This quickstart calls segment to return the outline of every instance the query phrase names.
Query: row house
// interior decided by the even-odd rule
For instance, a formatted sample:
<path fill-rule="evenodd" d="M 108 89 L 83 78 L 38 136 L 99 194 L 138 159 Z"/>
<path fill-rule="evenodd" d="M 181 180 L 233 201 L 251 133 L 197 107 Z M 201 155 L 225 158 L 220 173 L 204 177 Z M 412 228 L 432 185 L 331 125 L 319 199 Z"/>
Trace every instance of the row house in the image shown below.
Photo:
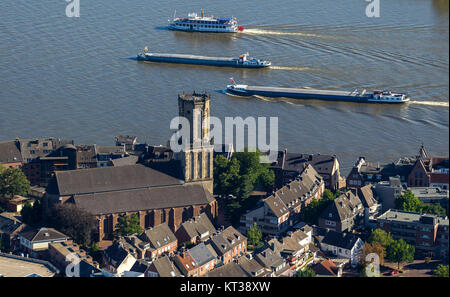
<path fill-rule="evenodd" d="M 449 222 L 448 217 L 442 217 L 434 215 L 417 213 L 395 210 L 388 210 L 377 218 L 377 227 L 386 231 L 386 232 L 390 232 L 394 239 L 402 239 L 415 246 L 417 254 L 432 256 L 448 260 L 449 243 L 448 239 L 449 235 Z"/>
<path fill-rule="evenodd" d="M 311 238 L 310 236 L 299 229 L 294 232 L 288 232 L 288 235 L 284 237 L 279 240 L 276 238 L 271 239 L 268 243 L 274 251 L 280 254 L 281 257 L 288 263 L 289 269 L 293 272 L 299 269 L 315 257 L 315 252 L 310 252 Z"/>
<path fill-rule="evenodd" d="M 196 216 L 181 224 L 181 225 L 176 232 L 175 235 L 180 243 L 188 242 L 195 245 L 200 242 L 204 242 L 208 240 L 212 235 L 216 233 L 216 229 L 208 217 L 205 213 L 201 213 L 200 215 Z"/>
<path fill-rule="evenodd" d="M 177 268 L 173 262 L 168 256 L 165 255 L 161 257 L 156 259 L 157 260 L 152 261 L 145 272 L 145 276 L 148 277 L 181 277 L 182 275 L 178 268 Z"/>
<path fill-rule="evenodd" d="M 186 251 L 182 251 L 181 253 L 174 256 L 173 260 L 177 267 L 184 276 L 189 277 L 198 277 L 206 275 L 210 271 L 214 269 L 216 263 L 217 257 L 210 246 L 206 245 L 202 242 Z"/>
<path fill-rule="evenodd" d="M 324 190 L 324 182 L 322 178 L 312 166 L 308 165 L 293 181 L 274 192 L 272 195 L 262 200 L 262 206 L 251 211 L 242 216 L 240 222 L 240 232 L 246 232 L 255 222 L 265 235 L 271 235 L 273 236 L 285 231 L 300 221 L 300 214 L 302 207 L 306 206 L 314 199 L 320 199 Z"/>
<path fill-rule="evenodd" d="M 150 244 L 146 254 L 147 257 L 152 259 L 157 258 L 164 254 L 173 254 L 178 248 L 178 241 L 174 234 L 166 223 L 164 223 L 151 228 L 145 230 L 141 237 L 144 241 Z"/>
<path fill-rule="evenodd" d="M 244 236 L 232 226 L 230 226 L 225 229 L 219 233 L 212 236 L 211 239 L 211 245 L 217 253 L 218 259 L 220 263 L 227 264 L 231 262 L 235 258 L 244 255 L 247 251 L 247 238 Z"/>
<path fill-rule="evenodd" d="M 306 166 L 310 165 L 322 176 L 326 188 L 332 190 L 333 192 L 344 187 L 345 187 L 345 179 L 342 178 L 340 174 L 340 165 L 336 155 L 308 154 L 288 153 L 286 148 L 282 151 L 278 152 L 278 155 L 276 163 L 272 164 L 271 169 L 274 170 L 275 176 L 275 184 L 276 188 L 280 188 L 296 178 L 298 174 L 302 172 Z"/>
<path fill-rule="evenodd" d="M 351 191 L 347 191 L 331 202 L 319 216 L 318 224 L 320 227 L 327 228 L 340 232 L 351 231 L 353 228 L 361 223 L 364 216 L 364 207 L 360 199 Z"/>
<path fill-rule="evenodd" d="M 122 276 L 126 272 L 130 271 L 135 264 L 137 260 L 135 256 L 136 254 L 136 248 L 127 243 L 123 238 L 118 239 L 120 240 L 115 240 L 102 254 L 102 271 L 103 275 L 110 276 Z"/>

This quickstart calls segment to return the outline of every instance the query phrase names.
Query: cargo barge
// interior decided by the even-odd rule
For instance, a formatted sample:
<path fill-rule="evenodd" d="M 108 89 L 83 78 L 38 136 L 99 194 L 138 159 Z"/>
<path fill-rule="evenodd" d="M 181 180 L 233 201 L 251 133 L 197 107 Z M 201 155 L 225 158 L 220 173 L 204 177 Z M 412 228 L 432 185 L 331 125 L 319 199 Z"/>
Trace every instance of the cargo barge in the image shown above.
<path fill-rule="evenodd" d="M 236 58 L 226 57 L 212 57 L 181 54 L 152 53 L 149 53 L 147 48 L 145 48 L 143 53 L 137 54 L 137 61 L 146 61 L 168 63 L 193 64 L 199 65 L 222 66 L 228 67 L 249 68 L 262 68 L 270 66 L 272 62 L 250 57 L 248 53 L 242 55 Z"/>
<path fill-rule="evenodd" d="M 262 86 L 252 86 L 236 84 L 232 78 L 232 84 L 227 86 L 227 92 L 235 95 L 244 96 L 250 96 L 257 95 L 265 97 L 281 97 L 299 99 L 312 99 L 330 101 L 355 102 L 360 103 L 378 103 L 399 104 L 408 102 L 411 99 L 406 94 L 387 91 L 376 90 L 371 93 L 366 93 L 365 89 L 361 91 L 356 90 L 352 91 L 316 90 L 318 89 L 296 88 L 268 87 Z"/>

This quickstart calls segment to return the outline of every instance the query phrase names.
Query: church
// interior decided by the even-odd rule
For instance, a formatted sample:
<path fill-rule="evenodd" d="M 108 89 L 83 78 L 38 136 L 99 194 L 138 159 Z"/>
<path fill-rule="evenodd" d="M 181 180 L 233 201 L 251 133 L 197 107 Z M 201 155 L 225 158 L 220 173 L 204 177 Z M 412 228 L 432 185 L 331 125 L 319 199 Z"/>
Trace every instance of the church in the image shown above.
<path fill-rule="evenodd" d="M 120 216 L 137 214 L 142 228 L 146 229 L 166 222 L 174 233 L 180 227 L 182 223 L 201 213 L 206 213 L 210 219 L 214 222 L 217 215 L 217 202 L 213 196 L 213 146 L 202 144 L 209 131 L 210 101 L 209 95 L 193 93 L 178 95 L 179 116 L 188 119 L 191 131 L 189 142 L 183 151 L 174 153 L 175 167 L 175 174 L 169 174 L 166 169 L 160 170 L 141 164 L 112 167 L 94 168 L 56 172 L 48 186 L 43 201 L 45 210 L 57 203 L 72 203 L 95 216 L 98 222 L 98 241 L 111 239 L 117 223 Z M 200 113 L 200 117 L 193 116 Z"/>

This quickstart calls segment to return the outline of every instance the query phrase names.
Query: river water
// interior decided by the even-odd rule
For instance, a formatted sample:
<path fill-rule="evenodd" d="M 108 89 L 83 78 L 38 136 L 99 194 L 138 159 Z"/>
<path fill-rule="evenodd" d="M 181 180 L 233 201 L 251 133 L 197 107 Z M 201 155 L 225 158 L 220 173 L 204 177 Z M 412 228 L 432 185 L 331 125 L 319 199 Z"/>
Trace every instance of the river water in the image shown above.
<path fill-rule="evenodd" d="M 177 93 L 207 91 L 212 97 L 211 114 L 218 117 L 279 117 L 279 146 L 292 152 L 336 154 L 345 168 L 351 167 L 360 154 L 374 161 L 392 161 L 403 155 L 414 154 L 423 141 L 432 154 L 448 156 L 449 134 L 449 1 L 403 0 L 380 0 L 380 18 L 368 18 L 365 13 L 367 3 L 363 0 L 298 0 L 158 1 L 130 0 L 126 1 L 80 0 L 80 18 L 68 18 L 65 13 L 67 2 L 63 0 L 24 1 L 3 0 L 0 12 L 0 141 L 17 138 L 53 136 L 73 140 L 78 143 L 112 144 L 116 134 L 130 134 L 138 136 L 138 141 L 164 145 L 173 132 L 169 128 L 170 120 L 177 115 Z M 410 94 L 412 102 L 401 106 L 235 97 L 222 93 L 231 76 L 241 84 L 345 90 L 383 88 Z M 131 60 L 145 45 L 155 52 L 180 53 L 217 56 L 236 56 L 248 51 L 251 55 L 271 60 L 274 66 L 270 69 L 254 70 L 185 65 L 142 63 Z M 236 34 L 210 34 L 167 31 L 166 26 L 175 9 L 177 17 L 200 11 L 201 7 L 209 14 L 226 17 L 234 15 L 245 28 L 244 32 Z"/>

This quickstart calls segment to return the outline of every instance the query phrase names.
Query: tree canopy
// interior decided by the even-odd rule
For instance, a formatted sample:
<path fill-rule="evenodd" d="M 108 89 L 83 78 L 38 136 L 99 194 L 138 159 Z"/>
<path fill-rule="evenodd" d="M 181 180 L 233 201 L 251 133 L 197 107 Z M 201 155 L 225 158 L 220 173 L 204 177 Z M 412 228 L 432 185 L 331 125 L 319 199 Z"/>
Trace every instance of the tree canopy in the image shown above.
<path fill-rule="evenodd" d="M 253 226 L 248 229 L 247 232 L 247 236 L 248 244 L 249 248 L 254 249 L 260 248 L 262 245 L 261 239 L 262 237 L 262 233 L 260 229 L 258 227 L 255 221 L 253 225 Z"/>
<path fill-rule="evenodd" d="M 437 203 L 433 204 L 426 204 L 417 198 L 412 191 L 408 190 L 395 200 L 395 207 L 400 210 L 421 213 L 419 212 L 433 214 L 444 216 L 446 215 L 446 210 L 441 205 Z"/>
<path fill-rule="evenodd" d="M 97 224 L 96 220 L 92 214 L 77 207 L 73 204 L 67 203 L 65 204 L 58 204 L 53 206 L 48 217 L 47 215 L 48 220 L 47 224 L 71 237 L 75 242 L 86 247 L 90 246 L 94 240 L 94 237 L 96 232 Z"/>
<path fill-rule="evenodd" d="M 304 270 L 300 270 L 295 273 L 294 276 L 295 277 L 315 277 L 316 275 L 315 271 L 311 269 L 311 268 L 307 266 Z"/>
<path fill-rule="evenodd" d="M 438 277 L 449 277 L 449 265 L 447 265 L 439 264 L 435 270 L 433 271 L 433 275 L 437 276 Z"/>
<path fill-rule="evenodd" d="M 332 193 L 329 189 L 325 189 L 321 198 L 322 199 L 314 199 L 304 208 L 302 210 L 300 214 L 302 221 L 303 221 L 309 224 L 317 224 L 318 219 L 320 215 L 335 198 L 339 196 L 339 191 Z"/>
<path fill-rule="evenodd" d="M 134 234 L 138 234 L 138 235 L 142 234 L 143 230 L 140 225 L 139 219 L 138 215 L 134 214 L 133 215 L 123 216 L 118 218 L 118 222 L 115 227 L 117 228 L 114 232 L 114 236 L 116 237 L 133 235 Z"/>
<path fill-rule="evenodd" d="M 275 177 L 273 171 L 269 169 L 270 164 L 266 163 L 260 163 L 260 159 L 261 153 L 258 151 L 254 152 L 250 152 L 246 148 L 244 152 L 235 152 L 230 160 L 220 155 L 215 158 L 214 162 L 214 192 L 220 195 L 226 195 L 231 194 L 237 196 L 239 200 L 246 199 L 252 191 L 256 189 L 271 190 L 274 184 Z"/>
<path fill-rule="evenodd" d="M 20 195 L 25 196 L 29 193 L 30 189 L 30 183 L 21 169 L 17 168 L 5 168 L 0 164 L 0 195 L 6 196 L 12 199 L 16 195 Z"/>
<path fill-rule="evenodd" d="M 381 246 L 385 248 L 386 249 L 394 240 L 391 236 L 391 234 L 381 229 L 377 228 L 378 229 L 373 230 L 367 241 L 367 242 L 372 244 L 377 242 L 381 244 Z"/>
<path fill-rule="evenodd" d="M 400 269 L 400 264 L 405 262 L 409 263 L 413 262 L 414 259 L 415 247 L 406 243 L 407 242 L 402 239 L 398 239 L 400 240 L 395 240 L 391 242 L 386 251 L 386 259 L 391 262 L 396 262 L 398 265 L 398 269 Z"/>
<path fill-rule="evenodd" d="M 36 200 L 32 206 L 28 200 L 21 211 L 21 214 L 23 222 L 31 226 L 36 226 L 42 223 L 42 206 L 40 202 Z"/>

